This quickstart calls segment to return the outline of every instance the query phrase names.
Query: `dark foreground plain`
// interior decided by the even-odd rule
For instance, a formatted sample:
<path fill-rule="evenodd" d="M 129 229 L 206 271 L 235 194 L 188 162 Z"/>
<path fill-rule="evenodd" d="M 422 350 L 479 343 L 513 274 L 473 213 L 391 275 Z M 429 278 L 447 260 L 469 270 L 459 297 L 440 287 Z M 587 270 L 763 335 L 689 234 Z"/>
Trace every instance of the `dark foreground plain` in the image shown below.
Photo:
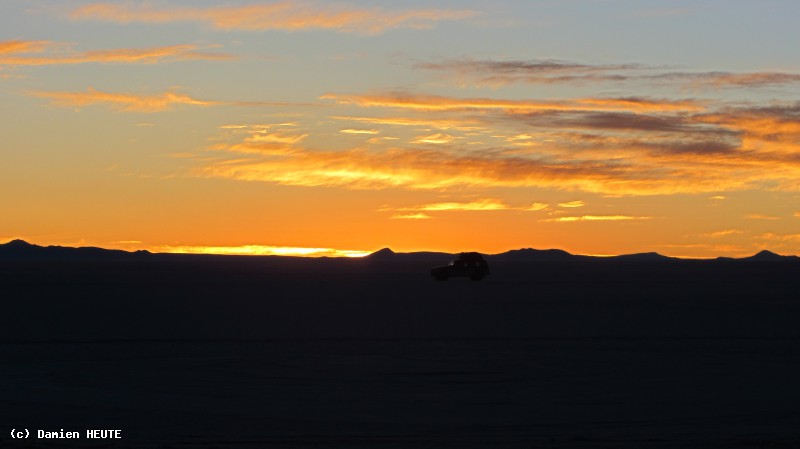
<path fill-rule="evenodd" d="M 0 370 L 2 441 L 3 447 L 336 448 L 800 448 L 800 265 L 795 261 L 730 262 L 648 261 L 493 262 L 491 275 L 480 283 L 460 278 L 438 283 L 429 276 L 429 261 L 356 260 L 228 257 L 154 258 L 138 260 L 0 261 Z M 121 440 L 11 440 L 11 428 L 55 430 L 122 429 Z"/>

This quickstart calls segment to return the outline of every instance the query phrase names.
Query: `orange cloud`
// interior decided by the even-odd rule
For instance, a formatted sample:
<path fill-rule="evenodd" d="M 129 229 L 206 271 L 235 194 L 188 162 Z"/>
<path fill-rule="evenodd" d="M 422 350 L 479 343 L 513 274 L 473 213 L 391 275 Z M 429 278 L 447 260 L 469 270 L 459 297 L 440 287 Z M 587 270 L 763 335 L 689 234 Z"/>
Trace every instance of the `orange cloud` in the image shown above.
<path fill-rule="evenodd" d="M 382 211 L 400 211 L 439 212 L 462 211 L 496 211 L 507 210 L 538 211 L 543 210 L 549 207 L 546 203 L 535 203 L 526 207 L 511 206 L 498 199 L 483 199 L 467 202 L 444 202 L 425 204 L 416 206 L 393 208 L 383 208 Z"/>
<path fill-rule="evenodd" d="M 210 148 L 235 153 L 269 155 L 286 155 L 298 152 L 293 146 L 306 138 L 309 134 L 303 134 L 284 132 L 280 131 L 274 132 L 268 132 L 269 126 L 255 126 L 241 125 L 242 128 L 250 128 L 249 135 L 243 139 L 241 143 L 233 144 L 217 144 Z M 241 129 L 239 124 L 235 128 L 231 128 L 229 124 L 225 129 Z"/>
<path fill-rule="evenodd" d="M 713 113 L 698 115 L 695 120 L 703 123 L 707 123 L 734 130 L 742 135 L 743 146 L 764 152 L 793 155 L 800 151 L 800 121 L 797 116 L 800 112 L 800 107 L 796 104 L 776 104 L 763 107 L 739 108 L 729 108 Z"/>
<path fill-rule="evenodd" d="M 226 54 L 200 51 L 197 45 L 180 45 L 133 49 L 118 49 L 68 53 L 62 54 L 29 56 L 30 53 L 41 53 L 57 45 L 49 42 L 41 41 L 10 41 L 0 43 L 0 65 L 32 66 L 81 64 L 88 63 L 129 63 L 152 64 L 165 61 L 190 60 L 223 60 L 230 59 L 234 57 Z"/>
<path fill-rule="evenodd" d="M 437 133 L 431 135 L 423 136 L 419 136 L 411 143 L 420 144 L 444 144 L 449 143 L 457 139 L 456 137 L 448 134 L 442 133 Z"/>
<path fill-rule="evenodd" d="M 452 187 L 533 187 L 598 193 L 617 196 L 686 193 L 705 193 L 721 197 L 724 192 L 767 188 L 788 191 L 800 191 L 800 161 L 788 150 L 779 151 L 766 144 L 790 146 L 794 106 L 742 109 L 722 108 L 710 112 L 672 111 L 670 101 L 663 112 L 606 111 L 590 109 L 525 111 L 501 108 L 531 108 L 531 101 L 481 99 L 477 100 L 396 94 L 385 96 L 328 97 L 347 102 L 384 107 L 399 104 L 417 108 L 418 118 L 333 117 L 367 123 L 421 125 L 440 120 L 450 126 L 467 121 L 485 126 L 485 132 L 477 133 L 452 127 L 446 132 L 420 135 L 410 141 L 416 148 L 391 147 L 392 143 L 383 137 L 368 140 L 371 147 L 340 151 L 298 147 L 299 140 L 267 145 L 256 137 L 222 145 L 217 148 L 249 156 L 232 160 L 215 159 L 197 170 L 200 175 L 295 185 L 364 188 L 441 189 Z M 786 126 L 759 134 L 762 146 L 746 144 L 756 132 L 736 129 L 746 119 L 764 118 Z M 656 100 L 611 99 L 608 106 L 613 108 L 644 104 L 650 107 Z M 434 142 L 447 143 L 456 139 L 464 145 L 421 145 Z M 490 108 L 476 111 L 457 109 L 470 105 Z M 481 139 L 500 138 L 502 143 L 482 144 Z M 559 207 L 578 207 L 581 203 L 564 201 Z M 523 148 L 517 146 L 522 139 L 531 144 Z M 604 102 L 589 98 L 593 107 Z M 563 103 L 574 105 L 578 100 L 569 100 Z"/>
<path fill-rule="evenodd" d="M 380 125 L 401 126 L 427 127 L 445 130 L 452 129 L 466 131 L 478 130 L 482 128 L 477 120 L 473 119 L 451 119 L 429 118 L 387 117 L 389 118 L 367 117 L 337 116 L 333 116 L 332 119 L 341 120 L 363 122 Z"/>
<path fill-rule="evenodd" d="M 114 3 L 96 3 L 76 8 L 69 16 L 76 20 L 96 20 L 120 23 L 153 23 L 198 22 L 210 25 L 215 29 L 256 31 L 273 30 L 293 31 L 315 29 L 327 29 L 350 33 L 375 34 L 397 28 L 427 28 L 440 21 L 463 20 L 477 15 L 477 11 L 437 9 L 386 10 L 377 7 L 365 8 L 338 3 L 333 5 L 317 2 L 280 1 L 270 3 L 202 8 L 194 7 L 160 7 L 144 2 L 118 4 Z"/>
<path fill-rule="evenodd" d="M 532 211 L 536 211 L 545 210 L 549 208 L 549 205 L 545 203 L 536 202 L 525 208 L 523 209 L 525 210 Z"/>
<path fill-rule="evenodd" d="M 768 215 L 752 213 L 746 215 L 745 218 L 755 220 L 780 220 L 780 217 Z"/>
<path fill-rule="evenodd" d="M 384 143 L 388 141 L 396 140 L 400 139 L 396 137 L 385 136 L 383 137 L 374 137 L 367 140 L 367 143 L 372 144 L 380 144 Z"/>
<path fill-rule="evenodd" d="M 127 112 L 140 112 L 147 113 L 167 110 L 176 105 L 209 106 L 217 103 L 195 99 L 187 95 L 175 92 L 166 92 L 162 94 L 151 96 L 122 93 L 115 93 L 103 92 L 90 88 L 85 92 L 32 92 L 30 95 L 50 99 L 50 105 L 65 107 L 79 107 L 100 104 L 108 105 L 117 110 Z"/>
<path fill-rule="evenodd" d="M 264 132 L 252 134 L 244 141 L 247 143 L 275 143 L 291 145 L 298 143 L 307 137 L 309 134 L 302 134 L 282 132 Z"/>
<path fill-rule="evenodd" d="M 594 221 L 618 221 L 641 220 L 649 220 L 653 217 L 617 215 L 584 215 L 582 216 L 570 216 L 541 220 L 547 222 L 571 222 Z"/>
<path fill-rule="evenodd" d="M 559 207 L 568 208 L 575 208 L 582 207 L 586 204 L 584 202 L 580 200 L 576 200 L 576 201 L 565 202 L 561 203 L 558 204 Z"/>
<path fill-rule="evenodd" d="M 429 215 L 424 213 L 414 213 L 412 214 L 402 214 L 394 215 L 390 218 L 393 219 L 404 219 L 421 220 L 434 218 Z"/>
<path fill-rule="evenodd" d="M 199 170 L 199 175 L 305 186 L 343 186 L 353 188 L 377 188 L 398 187 L 416 189 L 436 189 L 455 185 L 494 186 L 566 186 L 603 189 L 604 180 L 612 181 L 615 176 L 625 177 L 627 169 L 616 164 L 606 166 L 576 162 L 569 164 L 554 164 L 522 158 L 497 158 L 492 155 L 457 155 L 448 151 L 393 149 L 376 151 L 360 148 L 343 151 L 309 151 L 296 146 L 269 147 L 268 152 L 261 146 L 254 149 L 255 142 L 246 139 L 241 143 L 213 147 L 243 154 L 260 153 L 260 157 L 239 158 L 232 160 L 215 161 Z"/>
<path fill-rule="evenodd" d="M 339 131 L 340 133 L 349 134 L 362 134 L 375 135 L 380 133 L 380 131 L 373 129 L 360 129 L 346 128 L 348 129 L 343 129 Z"/>
<path fill-rule="evenodd" d="M 655 99 L 648 102 L 623 99 L 604 102 L 593 99 L 539 102 L 484 99 L 463 99 L 407 94 L 347 96 L 329 95 L 323 97 L 368 107 L 404 107 L 439 120 L 442 114 L 452 115 L 476 112 L 468 119 L 477 120 L 488 129 L 501 130 L 506 127 L 514 131 L 513 138 L 500 134 L 492 137 L 510 139 L 525 138 L 525 148 L 519 148 L 521 140 L 512 140 L 513 147 L 495 147 L 483 151 L 491 154 L 491 159 L 516 157 L 526 161 L 536 159 L 550 166 L 561 163 L 566 167 L 592 163 L 608 168 L 615 164 L 625 167 L 637 167 L 643 172 L 633 177 L 651 178 L 654 184 L 645 190 L 659 193 L 726 191 L 768 187 L 795 191 L 800 189 L 800 161 L 794 156 L 800 149 L 800 135 L 795 134 L 797 109 L 793 106 L 741 109 L 722 108 L 711 113 L 675 112 L 673 106 L 686 103 L 665 101 L 664 111 L 601 110 L 597 105 L 605 105 L 611 108 L 631 108 L 658 109 Z M 469 134 L 458 135 L 455 128 L 447 134 L 460 138 L 465 145 L 486 145 Z M 598 191 L 591 187 L 582 187 L 578 190 Z M 610 184 L 605 184 L 604 191 L 609 194 Z M 533 132 L 520 134 L 526 127 Z M 412 143 L 424 143 L 419 138 Z M 551 109 L 536 110 L 537 106 Z M 417 119 L 421 123 L 430 118 Z M 627 179 L 623 184 L 631 186 Z"/>
<path fill-rule="evenodd" d="M 512 209 L 500 200 L 494 199 L 484 199 L 482 200 L 467 202 L 445 202 L 428 204 L 411 207 L 406 207 L 395 209 L 402 211 L 479 211 L 502 210 Z"/>
<path fill-rule="evenodd" d="M 773 138 L 783 135 L 796 135 L 800 134 L 800 121 L 792 120 L 787 120 L 776 117 L 768 117 L 749 116 L 742 114 L 725 114 L 724 113 L 699 117 L 698 119 L 705 122 L 729 126 L 745 132 L 754 136 L 763 137 L 771 136 Z"/>
<path fill-rule="evenodd" d="M 294 122 L 285 122 L 281 123 L 275 123 L 253 124 L 229 124 L 220 126 L 219 129 L 242 130 L 248 134 L 255 133 L 264 133 L 273 128 L 296 127 L 300 124 Z"/>
<path fill-rule="evenodd" d="M 48 41 L 30 41 L 13 40 L 9 41 L 0 41 L 0 55 L 11 54 L 15 54 L 36 53 L 44 51 L 51 43 Z"/>
<path fill-rule="evenodd" d="M 772 242 L 800 242 L 800 234 L 783 234 L 769 233 L 765 233 L 757 236 L 758 239 L 767 241 Z"/>
<path fill-rule="evenodd" d="M 734 229 L 728 229 L 724 230 L 718 231 L 703 234 L 704 237 L 714 238 L 713 239 L 725 237 L 738 234 L 742 234 L 743 232 L 742 230 Z"/>
<path fill-rule="evenodd" d="M 618 195 L 640 195 L 713 192 L 748 189 L 766 182 L 791 190 L 800 190 L 797 180 L 800 167 L 788 165 L 777 170 L 773 161 L 753 160 L 749 154 L 730 155 L 724 160 L 712 154 L 637 153 L 631 150 L 626 153 L 589 153 L 585 156 L 574 151 L 563 153 L 509 154 L 502 149 L 488 149 L 469 151 L 447 147 L 422 149 L 410 148 L 357 148 L 343 151 L 309 150 L 290 143 L 259 142 L 255 139 L 247 138 L 242 142 L 218 145 L 213 148 L 249 155 L 231 160 L 215 160 L 196 170 L 197 175 L 305 186 L 339 186 L 358 189 L 365 188 L 439 189 L 456 186 L 493 187 L 537 187 Z"/>

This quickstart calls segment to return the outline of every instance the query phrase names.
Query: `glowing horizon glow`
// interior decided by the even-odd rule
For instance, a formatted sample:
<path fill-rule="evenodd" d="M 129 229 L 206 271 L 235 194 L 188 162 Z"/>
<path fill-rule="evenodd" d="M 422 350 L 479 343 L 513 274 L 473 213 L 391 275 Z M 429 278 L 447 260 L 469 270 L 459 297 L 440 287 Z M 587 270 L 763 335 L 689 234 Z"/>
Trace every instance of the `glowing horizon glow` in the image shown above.
<path fill-rule="evenodd" d="M 349 250 L 345 250 L 329 248 L 290 247 L 278 246 L 252 245 L 243 245 L 241 246 L 156 246 L 147 250 L 157 253 L 192 254 L 225 255 L 275 256 L 318 257 L 334 257 L 357 258 L 363 257 L 369 255 L 373 251 Z"/>

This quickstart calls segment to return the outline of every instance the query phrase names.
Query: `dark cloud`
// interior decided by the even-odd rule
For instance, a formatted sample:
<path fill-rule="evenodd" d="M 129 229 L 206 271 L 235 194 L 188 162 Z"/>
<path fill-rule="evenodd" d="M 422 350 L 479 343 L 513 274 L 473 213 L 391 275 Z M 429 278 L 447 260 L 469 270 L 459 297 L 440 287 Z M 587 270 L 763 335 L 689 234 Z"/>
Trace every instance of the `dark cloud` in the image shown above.
<path fill-rule="evenodd" d="M 439 62 L 417 63 L 417 68 L 455 74 L 463 78 L 471 79 L 479 84 L 508 84 L 521 82 L 537 84 L 595 82 L 607 81 L 620 82 L 629 79 L 629 75 L 615 72 L 633 71 L 644 67 L 634 64 L 604 65 L 592 65 L 559 60 L 505 61 L 462 59 Z"/>
<path fill-rule="evenodd" d="M 688 133 L 696 131 L 696 125 L 681 117 L 638 114 L 623 112 L 588 112 L 586 113 L 570 113 L 564 121 L 567 126 L 575 128 L 584 128 L 631 131 L 645 131 L 678 132 Z"/>
<path fill-rule="evenodd" d="M 752 72 L 742 73 L 720 72 L 701 72 L 697 73 L 689 72 L 674 72 L 645 76 L 639 78 L 654 80 L 667 80 L 706 86 L 723 87 L 759 87 L 790 84 L 800 82 L 800 74 L 773 72 Z"/>
<path fill-rule="evenodd" d="M 484 120 L 494 120 L 512 121 L 527 126 L 539 128 L 607 131 L 612 132 L 675 133 L 685 135 L 706 135 L 720 137 L 736 137 L 736 131 L 702 121 L 695 120 L 693 115 L 677 114 L 648 114 L 625 112 L 601 111 L 538 111 L 524 114 L 507 114 L 501 117 L 490 118 L 485 116 Z"/>
<path fill-rule="evenodd" d="M 445 71 L 458 70 L 487 73 L 542 75 L 568 73 L 588 73 L 638 69 L 644 67 L 636 64 L 602 65 L 592 65 L 558 60 L 506 61 L 462 59 L 460 60 L 449 60 L 441 62 L 432 62 L 418 63 L 415 67 L 431 70 L 441 70 Z"/>
<path fill-rule="evenodd" d="M 651 149 L 660 154 L 687 154 L 710 155 L 721 155 L 733 153 L 739 150 L 739 141 L 704 140 L 706 141 L 685 141 L 655 142 L 643 142 L 642 147 Z"/>
<path fill-rule="evenodd" d="M 557 60 L 534 60 L 530 61 L 512 60 L 505 61 L 465 59 L 456 59 L 439 62 L 427 62 L 415 64 L 417 68 L 454 74 L 462 80 L 479 84 L 500 85 L 516 83 L 546 84 L 561 83 L 612 82 L 638 81 L 643 82 L 672 82 L 697 87 L 759 87 L 785 85 L 800 82 L 800 74 L 781 72 L 748 72 L 740 73 L 720 71 L 698 72 L 684 72 L 668 71 L 664 66 L 649 66 L 641 64 L 603 64 L 597 65 Z"/>
<path fill-rule="evenodd" d="M 800 102 L 784 104 L 774 104 L 763 106 L 726 107 L 719 110 L 726 115 L 734 117 L 745 117 L 743 116 L 770 118 L 780 120 L 796 121 L 800 120 Z"/>

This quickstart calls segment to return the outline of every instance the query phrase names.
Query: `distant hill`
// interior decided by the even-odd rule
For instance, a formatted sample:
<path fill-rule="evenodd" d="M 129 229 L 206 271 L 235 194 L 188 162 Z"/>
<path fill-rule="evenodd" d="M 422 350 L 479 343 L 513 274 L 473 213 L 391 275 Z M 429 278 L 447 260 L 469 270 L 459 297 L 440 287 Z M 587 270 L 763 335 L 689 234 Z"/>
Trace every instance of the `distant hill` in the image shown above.
<path fill-rule="evenodd" d="M 573 255 L 565 251 L 556 249 L 540 250 L 529 248 L 514 250 L 498 254 L 483 254 L 490 261 L 540 261 L 573 260 L 587 257 Z M 383 248 L 365 257 L 366 260 L 397 261 L 406 261 L 410 260 L 439 262 L 444 263 L 448 262 L 456 257 L 458 253 L 428 252 L 397 253 L 389 248 Z"/>
<path fill-rule="evenodd" d="M 655 252 L 648 252 L 646 253 L 638 253 L 625 255 L 613 256 L 609 257 L 609 259 L 617 260 L 634 261 L 652 262 L 657 261 L 661 261 L 680 260 L 682 259 L 665 256 Z"/>
<path fill-rule="evenodd" d="M 524 248 L 496 254 L 483 254 L 489 262 L 552 262 L 617 260 L 618 261 L 640 261 L 645 262 L 679 260 L 681 259 L 664 256 L 654 252 L 604 257 L 577 255 L 558 249 L 550 249 L 542 250 L 530 248 Z M 444 262 L 454 259 L 457 254 L 430 252 L 397 253 L 389 248 L 384 248 L 365 257 L 366 260 L 395 261 L 423 261 Z"/>
<path fill-rule="evenodd" d="M 575 255 L 563 250 L 555 249 L 542 250 L 530 248 L 524 248 L 496 254 L 483 254 L 489 262 L 554 262 L 589 261 L 645 262 L 649 263 L 654 262 L 697 261 L 694 259 L 684 259 L 662 255 L 656 252 L 650 252 L 601 257 L 597 256 Z M 430 252 L 397 253 L 388 248 L 384 248 L 365 257 L 368 260 L 397 261 L 419 261 L 444 262 L 455 258 L 457 254 Z M 727 258 L 721 257 L 714 259 L 702 259 L 699 261 L 736 261 L 753 262 L 776 261 L 800 261 L 797 256 L 787 256 L 781 255 L 765 250 L 752 256 L 740 258 Z"/>
<path fill-rule="evenodd" d="M 0 244 L 0 252 L 4 254 L 22 254 L 35 252 L 39 252 L 45 248 L 37 245 L 33 245 L 23 240 L 17 239 L 9 242 L 5 244 Z"/>
<path fill-rule="evenodd" d="M 373 261 L 415 261 L 437 263 L 444 263 L 448 262 L 456 256 L 454 254 L 438 252 L 421 252 L 399 253 L 395 252 L 389 248 L 383 248 L 364 257 L 364 260 Z"/>
<path fill-rule="evenodd" d="M 577 256 L 562 250 L 556 249 L 539 250 L 530 248 L 522 248 L 524 249 L 512 250 L 506 252 L 488 256 L 489 260 L 502 261 L 563 261 L 581 259 L 586 256 Z"/>
<path fill-rule="evenodd" d="M 793 255 L 789 256 L 780 255 L 767 250 L 763 250 L 758 253 L 752 256 L 736 259 L 734 260 L 751 261 L 779 261 L 794 260 L 798 260 L 798 257 Z"/>
<path fill-rule="evenodd" d="M 374 260 L 391 260 L 398 255 L 394 251 L 387 247 L 380 250 L 374 252 L 366 256 L 365 255 L 365 259 Z"/>
<path fill-rule="evenodd" d="M 111 260 L 135 258 L 151 255 L 150 251 L 142 250 L 133 252 L 129 252 L 120 250 L 112 250 L 94 247 L 73 247 L 51 246 L 44 247 L 26 242 L 27 241 L 17 239 L 4 244 L 0 244 L 0 260 Z"/>

